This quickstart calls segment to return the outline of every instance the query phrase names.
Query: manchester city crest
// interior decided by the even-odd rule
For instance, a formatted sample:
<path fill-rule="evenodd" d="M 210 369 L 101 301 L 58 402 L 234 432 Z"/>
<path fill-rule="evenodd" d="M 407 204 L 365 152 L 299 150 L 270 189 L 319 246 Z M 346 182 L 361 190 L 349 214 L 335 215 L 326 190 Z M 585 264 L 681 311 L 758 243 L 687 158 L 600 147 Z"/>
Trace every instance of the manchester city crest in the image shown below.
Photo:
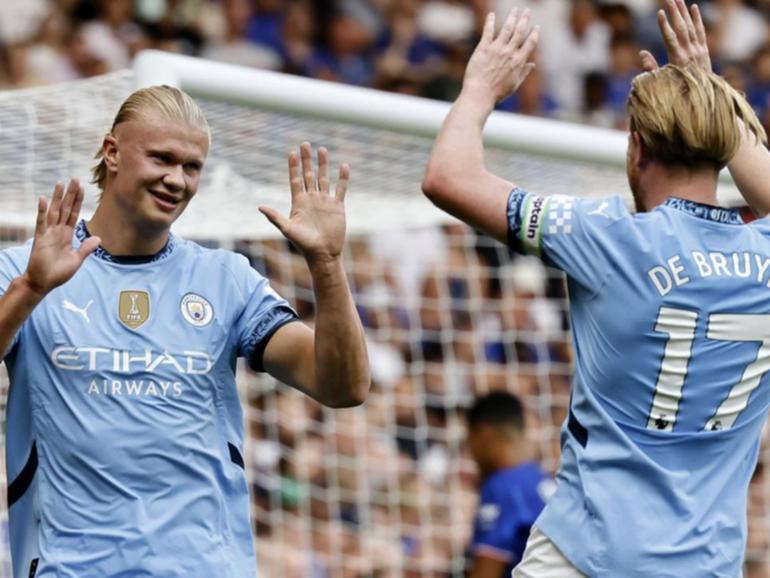
<path fill-rule="evenodd" d="M 202 296 L 192 293 L 188 293 L 182 298 L 180 306 L 182 315 L 188 323 L 198 327 L 202 327 L 208 325 L 213 318 L 213 309 L 210 303 Z"/>

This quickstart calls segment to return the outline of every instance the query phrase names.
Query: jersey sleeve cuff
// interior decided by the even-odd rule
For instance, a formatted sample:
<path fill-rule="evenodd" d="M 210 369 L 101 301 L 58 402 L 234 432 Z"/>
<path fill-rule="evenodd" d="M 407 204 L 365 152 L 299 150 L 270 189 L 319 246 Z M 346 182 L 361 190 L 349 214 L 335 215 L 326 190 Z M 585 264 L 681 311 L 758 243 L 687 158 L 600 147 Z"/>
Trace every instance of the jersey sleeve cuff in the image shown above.
<path fill-rule="evenodd" d="M 529 192 L 517 187 L 511 191 L 508 199 L 507 208 L 507 217 L 508 229 L 507 234 L 508 246 L 516 252 L 519 253 L 525 252 L 520 240 L 521 222 L 521 208 Z"/>
<path fill-rule="evenodd" d="M 5 361 L 8 357 L 12 355 L 17 346 L 18 345 L 21 331 L 21 328 L 14 336 L 6 351 L 4 352 L 0 352 L 0 362 Z"/>
<path fill-rule="evenodd" d="M 249 364 L 252 369 L 259 372 L 264 372 L 263 361 L 263 357 L 265 349 L 270 339 L 278 329 L 289 323 L 294 322 L 299 320 L 298 315 L 288 305 L 282 305 L 267 312 L 258 323 L 248 340 L 244 353 L 244 357 L 249 360 Z"/>

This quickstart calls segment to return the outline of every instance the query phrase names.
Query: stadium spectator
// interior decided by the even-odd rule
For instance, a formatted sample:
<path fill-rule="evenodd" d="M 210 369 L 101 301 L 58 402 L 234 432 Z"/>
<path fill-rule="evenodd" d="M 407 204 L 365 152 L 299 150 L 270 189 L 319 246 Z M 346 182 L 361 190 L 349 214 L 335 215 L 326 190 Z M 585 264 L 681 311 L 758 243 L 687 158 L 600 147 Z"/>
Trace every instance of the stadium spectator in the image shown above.
<path fill-rule="evenodd" d="M 544 41 L 540 49 L 540 60 L 547 82 L 548 92 L 553 95 L 562 114 L 573 114 L 583 106 L 581 86 L 583 77 L 588 73 L 594 71 L 606 72 L 609 64 L 610 31 L 606 23 L 600 19 L 598 9 L 594 0 L 572 0 L 568 15 L 562 25 L 552 28 L 550 36 L 544 36 Z"/>
<path fill-rule="evenodd" d="M 607 99 L 606 104 L 613 113 L 614 117 L 612 127 L 622 129 L 626 128 L 624 120 L 626 116 L 626 102 L 631 86 L 632 79 L 640 72 L 639 55 L 639 46 L 628 36 L 614 36 L 610 45 L 610 63 L 607 75 Z"/>
<path fill-rule="evenodd" d="M 82 24 L 79 33 L 88 51 L 97 59 L 104 63 L 107 71 L 114 71 L 128 67 L 134 54 L 143 46 L 144 31 L 134 20 L 133 3 L 129 0 L 99 0 L 97 4 L 97 17 Z"/>
<path fill-rule="evenodd" d="M 762 17 L 757 11 L 740 0 L 715 0 L 705 4 L 703 14 L 705 19 L 713 25 L 717 52 L 721 60 L 729 62 L 748 61 L 767 39 L 767 27 Z"/>
<path fill-rule="evenodd" d="M 265 30 L 264 42 L 256 42 L 252 40 L 252 31 L 248 29 L 252 18 L 252 6 L 250 0 L 223 0 L 223 9 L 225 20 L 225 32 L 222 40 L 209 42 L 203 49 L 201 56 L 209 59 L 227 62 L 239 65 L 265 69 L 278 70 L 283 67 L 283 58 L 279 51 L 281 45 L 275 46 Z M 277 25 L 283 24 L 278 20 Z"/>

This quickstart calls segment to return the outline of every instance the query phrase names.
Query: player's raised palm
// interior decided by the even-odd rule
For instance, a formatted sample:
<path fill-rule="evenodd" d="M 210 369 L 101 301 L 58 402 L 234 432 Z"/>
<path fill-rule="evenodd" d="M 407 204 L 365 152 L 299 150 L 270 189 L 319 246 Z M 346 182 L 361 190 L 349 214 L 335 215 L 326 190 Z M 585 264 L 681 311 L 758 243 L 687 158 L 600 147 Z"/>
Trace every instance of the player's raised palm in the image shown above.
<path fill-rule="evenodd" d="M 38 202 L 38 210 L 33 244 L 25 277 L 29 285 L 41 294 L 45 294 L 69 280 L 81 266 L 86 257 L 98 247 L 101 240 L 97 237 L 90 237 L 76 250 L 72 245 L 74 227 L 77 223 L 84 195 L 83 188 L 78 181 L 73 179 L 68 184 L 66 191 L 61 183 L 56 184 L 49 204 L 45 197 L 41 197 Z"/>
<path fill-rule="evenodd" d="M 293 151 L 288 156 L 292 205 L 288 219 L 272 208 L 262 206 L 258 209 L 299 249 L 308 260 L 321 259 L 333 259 L 340 255 L 343 247 L 346 228 L 344 202 L 349 176 L 349 168 L 347 164 L 341 165 L 334 195 L 330 193 L 327 152 L 325 148 L 320 148 L 318 152 L 318 179 L 313 169 L 311 144 L 304 142 L 300 147 L 300 155 Z"/>
<path fill-rule="evenodd" d="M 677 65 L 684 66 L 688 64 L 694 64 L 708 70 L 712 70 L 705 29 L 698 5 L 693 3 L 688 10 L 684 0 L 667 0 L 668 16 L 663 9 L 658 11 L 657 16 L 658 23 L 664 42 L 669 62 Z M 655 70 L 659 65 L 650 51 L 642 50 L 640 54 L 643 68 L 647 71 Z"/>
<path fill-rule="evenodd" d="M 467 65 L 462 89 L 485 95 L 497 102 L 515 92 L 536 64 L 529 61 L 537 45 L 539 34 L 539 27 L 530 27 L 530 10 L 520 11 L 513 9 L 499 32 L 495 37 L 495 21 L 494 14 L 490 13 L 485 23 L 482 36 Z"/>

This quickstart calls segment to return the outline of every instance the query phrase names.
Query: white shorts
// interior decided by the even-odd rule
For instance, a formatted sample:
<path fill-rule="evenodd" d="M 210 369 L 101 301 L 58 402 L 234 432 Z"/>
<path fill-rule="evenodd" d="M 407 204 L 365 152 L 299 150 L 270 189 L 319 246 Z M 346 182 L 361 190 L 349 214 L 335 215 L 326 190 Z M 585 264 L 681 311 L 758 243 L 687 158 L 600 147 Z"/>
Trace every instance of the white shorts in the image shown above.
<path fill-rule="evenodd" d="M 529 537 L 521 563 L 512 571 L 512 578 L 585 578 L 587 577 L 571 564 L 548 538 L 537 528 L 533 527 Z"/>

